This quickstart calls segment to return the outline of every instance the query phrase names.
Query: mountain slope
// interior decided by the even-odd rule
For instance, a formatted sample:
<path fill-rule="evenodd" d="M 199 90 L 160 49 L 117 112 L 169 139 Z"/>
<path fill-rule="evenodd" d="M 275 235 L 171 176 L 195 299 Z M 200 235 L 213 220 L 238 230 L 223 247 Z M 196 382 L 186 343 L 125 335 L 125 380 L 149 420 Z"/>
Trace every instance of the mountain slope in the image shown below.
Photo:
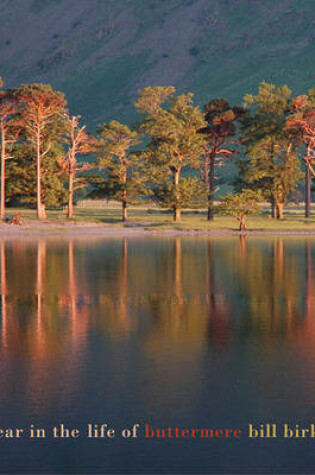
<path fill-rule="evenodd" d="M 254 92 L 262 79 L 279 84 L 287 83 L 297 94 L 315 86 L 315 17 L 314 0 L 159 0 L 0 0 L 1 13 L 0 32 L 0 74 L 9 88 L 24 82 L 48 82 L 66 93 L 73 112 L 82 114 L 89 124 L 94 126 L 103 120 L 113 118 L 130 121 L 137 118 L 132 105 L 139 89 L 147 85 L 176 85 L 180 92 L 191 90 L 196 93 L 196 100 L 201 104 L 217 96 L 223 96 L 235 102 L 240 102 L 245 92 Z"/>

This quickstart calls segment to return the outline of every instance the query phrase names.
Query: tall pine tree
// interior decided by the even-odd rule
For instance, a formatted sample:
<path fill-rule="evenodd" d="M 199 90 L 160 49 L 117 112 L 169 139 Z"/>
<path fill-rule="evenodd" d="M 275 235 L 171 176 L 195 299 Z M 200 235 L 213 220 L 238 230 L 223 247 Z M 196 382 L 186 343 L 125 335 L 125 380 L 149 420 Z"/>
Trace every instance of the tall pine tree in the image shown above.
<path fill-rule="evenodd" d="M 66 154 L 61 159 L 59 162 L 62 169 L 66 174 L 68 185 L 68 207 L 67 216 L 70 220 L 74 215 L 74 195 L 76 190 L 83 188 L 88 185 L 88 180 L 81 174 L 85 171 L 91 169 L 91 165 L 86 162 L 78 161 L 78 155 L 87 154 L 91 151 L 92 138 L 86 133 L 86 126 L 80 126 L 80 116 L 71 116 L 67 113 L 65 114 L 66 122 L 66 141 L 68 149 Z"/>
<path fill-rule="evenodd" d="M 106 197 L 113 198 L 121 202 L 122 208 L 122 221 L 127 221 L 127 211 L 128 203 L 132 202 L 145 192 L 145 179 L 139 153 L 134 149 L 140 142 L 140 140 L 138 132 L 117 121 L 113 121 L 101 124 L 97 134 L 98 137 L 95 143 L 95 150 L 97 157 L 97 161 L 96 165 L 99 169 L 101 173 L 95 176 L 90 180 L 94 188 L 90 194 L 93 197 Z"/>
<path fill-rule="evenodd" d="M 45 198 L 42 191 L 43 185 L 43 176 L 46 172 L 46 168 L 50 168 L 52 164 L 48 164 L 49 154 L 55 144 L 60 138 L 64 130 L 64 109 L 66 105 L 66 101 L 63 93 L 53 90 L 50 85 L 34 83 L 30 85 L 22 86 L 18 91 L 19 98 L 22 104 L 21 115 L 22 123 L 25 130 L 25 135 L 27 140 L 32 146 L 36 163 L 36 180 L 37 202 L 37 218 L 42 219 L 46 217 L 45 206 Z"/>
<path fill-rule="evenodd" d="M 243 142 L 245 146 L 248 160 L 244 175 L 245 179 L 253 187 L 261 189 L 265 198 L 271 203 L 272 211 L 272 217 L 279 219 L 283 218 L 283 208 L 290 194 L 296 189 L 297 181 L 301 175 L 297 150 L 294 143 L 285 127 L 291 104 L 291 90 L 286 86 L 277 88 L 273 85 L 262 81 L 259 87 L 258 96 L 246 95 L 244 99 L 246 107 L 251 108 L 251 114 L 244 123 L 243 136 Z"/>
<path fill-rule="evenodd" d="M 188 167 L 196 167 L 200 161 L 205 145 L 205 137 L 199 133 L 200 129 L 206 127 L 206 123 L 200 110 L 193 105 L 193 93 L 176 96 L 174 87 L 166 87 L 157 86 L 144 88 L 139 94 L 139 98 L 135 104 L 137 108 L 143 115 L 143 120 L 140 128 L 151 140 L 148 149 L 152 164 L 161 183 L 155 182 L 155 195 L 160 204 L 172 208 L 174 221 L 179 221 L 181 217 L 181 209 L 190 205 L 194 200 L 194 195 L 199 194 L 197 180 L 191 177 L 183 178 L 182 174 L 184 169 Z"/>
<path fill-rule="evenodd" d="M 6 194 L 6 176 L 7 172 L 6 169 L 7 161 L 10 157 L 10 153 L 12 150 L 12 145 L 16 142 L 19 131 L 16 120 L 16 115 L 18 108 L 18 99 L 14 90 L 10 90 L 0 89 L 0 123 L 1 145 L 1 168 L 0 213 L 0 217 L 3 221 L 5 218 Z M 3 88 L 3 83 L 0 77 L 0 88 Z"/>
<path fill-rule="evenodd" d="M 239 107 L 232 107 L 224 98 L 217 98 L 207 103 L 204 108 L 204 114 L 207 122 L 207 126 L 199 131 L 206 135 L 207 143 L 205 149 L 204 159 L 202 165 L 202 173 L 208 190 L 207 197 L 208 206 L 207 215 L 208 221 L 213 220 L 214 216 L 215 173 L 215 165 L 225 165 L 224 159 L 232 156 L 236 153 L 236 149 L 230 146 L 236 144 L 237 121 L 243 117 L 244 113 L 243 109 Z"/>

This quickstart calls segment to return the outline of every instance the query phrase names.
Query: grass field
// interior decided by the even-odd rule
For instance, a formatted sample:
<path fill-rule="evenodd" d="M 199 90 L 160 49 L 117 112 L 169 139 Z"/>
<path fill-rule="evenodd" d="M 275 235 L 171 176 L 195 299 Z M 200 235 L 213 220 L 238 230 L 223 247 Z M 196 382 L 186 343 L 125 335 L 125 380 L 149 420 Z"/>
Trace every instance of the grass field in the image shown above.
<path fill-rule="evenodd" d="M 238 230 L 238 222 L 234 217 L 222 216 L 216 216 L 213 222 L 206 221 L 206 212 L 197 210 L 187 210 L 182 212 L 182 218 L 181 222 L 173 222 L 171 212 L 154 208 L 139 207 L 135 206 L 129 208 L 128 213 L 129 214 L 128 221 L 124 223 L 121 222 L 121 217 L 120 206 L 109 204 L 101 208 L 88 208 L 78 207 L 75 213 L 75 217 L 72 221 L 77 224 L 84 223 L 90 223 L 105 224 L 114 227 L 140 227 L 152 230 L 181 230 L 185 231 Z M 256 216 L 248 217 L 247 222 L 247 229 L 250 231 L 315 231 L 315 204 L 312 210 L 313 215 L 310 219 L 305 219 L 303 206 L 293 205 L 286 208 L 285 216 L 283 220 L 271 220 L 268 214 L 270 209 L 265 208 L 261 216 Z M 36 214 L 35 210 L 11 208 L 13 209 L 7 209 L 7 215 L 11 216 L 17 213 L 22 215 L 24 223 L 36 225 Z M 62 223 L 67 221 L 65 210 L 54 210 L 47 212 L 47 223 L 54 223 L 57 227 Z"/>

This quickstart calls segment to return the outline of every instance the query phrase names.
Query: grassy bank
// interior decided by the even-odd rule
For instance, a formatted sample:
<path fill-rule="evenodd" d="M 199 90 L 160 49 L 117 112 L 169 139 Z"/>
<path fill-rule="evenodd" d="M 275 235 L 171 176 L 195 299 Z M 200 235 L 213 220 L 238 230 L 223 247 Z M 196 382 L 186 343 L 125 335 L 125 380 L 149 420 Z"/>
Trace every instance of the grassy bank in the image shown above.
<path fill-rule="evenodd" d="M 183 211 L 181 222 L 174 223 L 172 219 L 172 214 L 166 211 L 157 209 L 133 206 L 129 208 L 129 219 L 127 223 L 122 223 L 120 209 L 118 206 L 112 206 L 108 205 L 103 208 L 77 208 L 75 219 L 71 220 L 76 224 L 85 223 L 95 223 L 115 227 L 139 227 L 151 230 L 181 230 L 185 231 L 190 230 L 202 231 L 221 230 L 238 230 L 238 222 L 234 217 L 216 216 L 213 222 L 207 222 L 205 211 Z M 284 220 L 276 220 L 270 219 L 267 208 L 261 216 L 252 216 L 247 219 L 247 227 L 249 231 L 315 231 L 315 205 L 313 211 L 313 217 L 306 219 L 303 215 L 303 207 L 295 205 L 287 208 Z M 36 212 L 33 210 L 15 208 L 6 210 L 8 215 L 19 213 L 23 216 L 23 222 L 36 225 Z M 66 216 L 66 212 L 61 210 L 47 211 L 47 222 L 56 224 L 56 227 L 62 223 L 67 221 Z"/>

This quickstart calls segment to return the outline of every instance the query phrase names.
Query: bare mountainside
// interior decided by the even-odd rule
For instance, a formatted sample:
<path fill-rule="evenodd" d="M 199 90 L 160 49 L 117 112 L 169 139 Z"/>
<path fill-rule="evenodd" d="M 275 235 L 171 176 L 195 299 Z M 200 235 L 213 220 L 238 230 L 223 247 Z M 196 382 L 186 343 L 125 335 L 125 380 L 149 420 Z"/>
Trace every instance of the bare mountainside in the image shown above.
<path fill-rule="evenodd" d="M 200 105 L 218 95 L 240 103 L 245 92 L 255 92 L 258 84 L 263 79 L 279 84 L 287 83 L 297 94 L 315 86 L 315 17 L 314 0 L 25 0 L 0 0 L 1 10 L 0 35 L 0 74 L 9 88 L 25 82 L 47 82 L 66 93 L 73 112 L 82 114 L 89 124 L 93 126 L 106 119 L 134 120 L 135 116 L 133 105 L 138 89 L 148 85 L 175 85 L 181 93 L 192 89 Z"/>

